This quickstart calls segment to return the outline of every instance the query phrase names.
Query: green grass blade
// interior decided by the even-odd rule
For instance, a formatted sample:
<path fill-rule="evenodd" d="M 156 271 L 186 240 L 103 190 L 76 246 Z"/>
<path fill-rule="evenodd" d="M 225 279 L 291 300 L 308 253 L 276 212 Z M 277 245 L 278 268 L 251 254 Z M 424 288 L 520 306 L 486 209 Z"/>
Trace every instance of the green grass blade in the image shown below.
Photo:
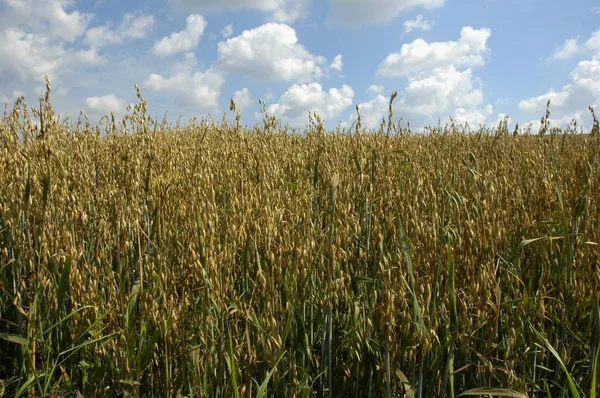
<path fill-rule="evenodd" d="M 600 355 L 600 345 L 598 345 L 595 355 L 595 359 L 592 372 L 592 381 L 591 385 L 590 398 L 596 398 L 597 394 L 597 383 L 598 367 L 600 363 L 599 357 Z"/>
<path fill-rule="evenodd" d="M 0 333 L 0 339 L 17 344 L 21 345 L 26 346 L 30 343 L 29 342 L 27 338 L 23 336 L 12 334 L 10 334 Z"/>
<path fill-rule="evenodd" d="M 42 376 L 42 374 L 38 374 L 32 376 L 19 388 L 15 394 L 15 398 L 18 398 L 25 393 L 34 382 Z"/>
<path fill-rule="evenodd" d="M 258 389 L 257 393 L 256 398 L 266 398 L 267 396 L 267 389 L 268 383 L 270 379 L 275 371 L 279 363 L 285 354 L 286 352 L 284 351 L 279 358 L 276 363 L 273 367 L 268 373 L 265 379 L 262 383 Z"/>
<path fill-rule="evenodd" d="M 62 318 L 54 324 L 48 328 L 43 331 L 42 334 L 44 335 L 48 333 L 61 324 L 74 316 L 78 313 L 86 309 L 93 308 L 92 306 L 88 305 L 86 305 L 78 308 L 72 311 L 67 315 Z"/>
<path fill-rule="evenodd" d="M 425 326 L 422 318 L 420 306 L 415 293 L 415 279 L 410 248 L 407 236 L 406 236 L 401 219 L 398 216 L 398 226 L 397 226 L 400 243 L 404 257 L 404 261 L 407 267 L 409 278 L 410 289 L 413 294 L 413 309 L 415 320 L 420 329 L 424 329 Z"/>
<path fill-rule="evenodd" d="M 534 329 L 534 331 L 538 336 L 544 343 L 547 349 L 549 350 L 559 363 L 566 375 L 571 393 L 574 398 L 580 398 L 580 394 L 574 381 L 571 375 L 568 371 L 559 354 L 545 337 L 541 333 Z"/>
<path fill-rule="evenodd" d="M 235 398 L 239 398 L 239 394 L 237 382 L 237 373 L 235 357 L 233 346 L 232 338 L 230 329 L 228 331 L 229 338 L 230 354 L 230 360 L 229 362 L 230 372 L 232 379 L 232 383 L 233 395 Z"/>
<path fill-rule="evenodd" d="M 160 331 L 156 330 L 149 341 L 147 343 L 143 351 L 141 358 L 141 367 L 142 371 L 146 369 L 154 352 L 155 345 L 158 340 L 160 336 Z"/>
<path fill-rule="evenodd" d="M 527 395 L 510 389 L 494 388 L 475 388 L 464 392 L 458 395 L 458 397 L 465 396 L 490 396 L 503 397 L 524 398 L 528 398 Z"/>
<path fill-rule="evenodd" d="M 447 244 L 446 248 L 447 254 L 447 265 L 449 281 L 449 294 L 450 304 L 451 332 L 453 337 L 455 337 L 458 329 L 458 322 L 457 303 L 456 298 L 455 275 L 455 267 L 451 247 Z"/>
<path fill-rule="evenodd" d="M 69 284 L 69 280 L 72 263 L 71 257 L 67 257 L 63 269 L 57 290 L 57 301 L 59 306 L 62 307 L 64 298 L 66 293 L 66 290 Z"/>

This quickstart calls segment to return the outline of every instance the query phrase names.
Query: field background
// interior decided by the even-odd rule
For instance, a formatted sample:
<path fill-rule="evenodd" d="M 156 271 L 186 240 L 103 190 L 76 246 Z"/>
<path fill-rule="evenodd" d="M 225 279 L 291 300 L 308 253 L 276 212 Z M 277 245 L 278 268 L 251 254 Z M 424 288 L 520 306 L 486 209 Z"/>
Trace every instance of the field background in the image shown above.
<path fill-rule="evenodd" d="M 97 127 L 84 121 L 60 122 L 53 114 L 48 97 L 33 108 L 20 101 L 0 121 L 0 353 L 0 375 L 4 395 L 58 396 L 78 391 L 85 396 L 172 396 L 421 397 L 454 396 L 473 388 L 504 388 L 512 396 L 595 396 L 600 342 L 600 172 L 600 139 L 597 120 L 591 134 L 557 130 L 543 122 L 540 132 L 514 134 L 501 124 L 495 129 L 472 130 L 450 124 L 414 134 L 398 124 L 384 122 L 380 131 L 363 131 L 358 123 L 349 130 L 326 132 L 319 117 L 312 114 L 306 130 L 295 134 L 267 115 L 262 126 L 251 128 L 208 120 L 172 125 L 149 118 L 142 96 L 123 121 L 105 120 Z"/>

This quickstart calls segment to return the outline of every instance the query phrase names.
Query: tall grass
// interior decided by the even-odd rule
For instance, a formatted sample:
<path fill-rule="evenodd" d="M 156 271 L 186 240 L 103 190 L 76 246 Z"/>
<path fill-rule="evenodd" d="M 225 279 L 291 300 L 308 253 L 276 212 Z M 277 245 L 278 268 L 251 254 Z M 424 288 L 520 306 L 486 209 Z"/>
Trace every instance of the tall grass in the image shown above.
<path fill-rule="evenodd" d="M 120 123 L 108 115 L 97 127 L 84 120 L 60 122 L 50 106 L 49 92 L 34 109 L 20 99 L 0 121 L 0 358 L 0 375 L 6 395 L 62 395 L 78 392 L 86 396 L 215 396 L 260 397 L 269 396 L 428 397 L 469 395 L 536 396 L 595 393 L 600 339 L 600 248 L 599 135 L 560 132 L 546 124 L 541 134 L 510 134 L 506 126 L 469 132 L 451 123 L 416 135 L 392 119 L 392 100 L 387 128 L 369 133 L 357 127 L 328 133 L 318 115 L 311 115 L 306 131 L 295 134 L 267 114 L 262 127 L 243 128 L 238 115 L 234 124 L 195 120 L 174 126 L 149 118 L 143 96 Z"/>

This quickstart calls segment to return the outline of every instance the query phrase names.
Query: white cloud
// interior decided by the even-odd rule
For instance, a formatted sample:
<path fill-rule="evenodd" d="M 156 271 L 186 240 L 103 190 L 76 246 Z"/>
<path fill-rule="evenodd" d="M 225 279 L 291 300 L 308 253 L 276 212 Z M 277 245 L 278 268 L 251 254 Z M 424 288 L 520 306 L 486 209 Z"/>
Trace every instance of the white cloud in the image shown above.
<path fill-rule="evenodd" d="M 292 23 L 307 16 L 308 9 L 307 5 L 308 1 L 306 0 L 280 0 L 277 3 L 280 5 L 273 11 L 272 15 L 272 19 L 278 22 L 287 23 Z"/>
<path fill-rule="evenodd" d="M 582 44 L 579 37 L 567 39 L 561 46 L 554 49 L 553 54 L 548 58 L 555 60 L 563 60 L 571 58 L 574 56 L 587 50 L 600 55 L 600 30 L 594 32 L 586 42 Z"/>
<path fill-rule="evenodd" d="M 91 28 L 86 33 L 85 42 L 92 47 L 98 48 L 112 44 L 119 44 L 131 39 L 137 39 L 144 38 L 154 23 L 154 17 L 150 15 L 138 15 L 131 13 L 125 14 L 121 23 L 114 29 L 111 24 L 107 24 Z"/>
<path fill-rule="evenodd" d="M 461 38 L 457 41 L 437 42 L 429 43 L 422 39 L 418 39 L 402 46 L 400 52 L 390 53 L 380 65 L 377 74 L 381 76 L 408 76 L 428 70 L 453 66 L 480 66 L 485 63 L 484 56 L 487 50 L 486 43 L 491 34 L 490 28 L 475 29 L 468 26 L 461 29 Z"/>
<path fill-rule="evenodd" d="M 58 76 L 70 70 L 73 62 L 81 62 L 85 63 L 94 62 L 92 53 L 79 53 L 75 50 L 65 46 L 84 34 L 92 15 L 75 10 L 68 10 L 73 6 L 74 2 L 70 0 L 4 0 L 0 18 L 0 84 L 8 84 L 14 81 L 23 81 L 32 80 L 41 83 L 32 89 L 35 94 L 43 90 L 44 75 L 49 75 L 55 84 L 58 80 Z"/>
<path fill-rule="evenodd" d="M 324 65 L 327 61 L 324 57 L 311 54 L 299 43 L 294 29 L 284 24 L 268 23 L 253 29 L 245 31 L 240 35 L 218 44 L 218 64 L 226 71 L 240 74 L 253 79 L 265 81 L 293 81 L 305 82 L 320 78 L 324 73 Z"/>
<path fill-rule="evenodd" d="M 62 46 L 53 42 L 43 34 L 27 33 L 20 29 L 14 28 L 8 28 L 0 32 L 0 43 L 4 43 L 0 46 L 0 82 L 5 79 L 8 80 L 15 77 L 21 80 L 33 79 L 39 82 L 44 82 L 44 75 L 48 75 L 52 77 L 56 76 L 64 64 L 65 51 Z"/>
<path fill-rule="evenodd" d="M 164 37 L 160 40 L 156 41 L 152 49 L 153 52 L 156 56 L 163 57 L 169 56 L 179 52 L 189 51 L 196 47 L 206 27 L 207 23 L 203 16 L 195 14 L 191 14 L 186 19 L 186 28 L 179 32 L 174 32 L 168 37 Z"/>
<path fill-rule="evenodd" d="M 250 104 L 251 100 L 250 94 L 248 88 L 244 88 L 235 92 L 234 91 L 233 97 L 232 97 L 235 102 L 237 107 L 242 109 L 246 107 Z"/>
<path fill-rule="evenodd" d="M 584 127 L 585 121 L 582 112 L 573 112 L 557 118 L 550 118 L 549 121 L 551 127 L 557 127 L 564 128 L 568 127 L 570 123 L 574 120 L 576 120 L 578 126 Z M 533 119 L 528 122 L 523 124 L 520 129 L 522 131 L 529 129 L 531 133 L 535 134 L 539 131 L 541 127 L 541 123 L 540 119 Z"/>
<path fill-rule="evenodd" d="M 554 50 L 550 58 L 554 60 L 563 60 L 568 59 L 581 51 L 580 46 L 577 38 L 572 38 L 566 40 L 562 45 Z"/>
<path fill-rule="evenodd" d="M 380 125 L 382 118 L 387 116 L 389 100 L 380 93 L 369 101 L 357 104 L 361 115 L 361 123 L 363 128 L 376 128 Z M 357 119 L 357 115 L 354 113 L 350 115 L 349 120 L 353 122 Z"/>
<path fill-rule="evenodd" d="M 531 120 L 528 122 L 523 124 L 522 127 L 523 131 L 530 130 L 531 133 L 534 133 L 538 132 L 541 126 L 541 121 L 537 119 L 533 119 L 535 120 Z"/>
<path fill-rule="evenodd" d="M 87 64 L 94 65 L 99 65 L 104 64 L 107 62 L 106 58 L 98 54 L 97 50 L 95 48 L 91 48 L 87 50 L 81 50 L 76 52 L 75 57 L 80 61 Z"/>
<path fill-rule="evenodd" d="M 16 26 L 21 24 L 25 24 L 38 31 L 43 30 L 45 36 L 51 39 L 58 38 L 62 39 L 68 42 L 72 42 L 78 37 L 85 33 L 86 28 L 91 19 L 92 15 L 76 11 L 66 11 L 75 3 L 70 0 L 3 0 L 6 7 L 3 14 L 0 18 L 0 25 L 4 26 L 11 25 Z"/>
<path fill-rule="evenodd" d="M 591 11 L 595 13 L 600 13 L 600 6 L 596 6 L 592 7 Z"/>
<path fill-rule="evenodd" d="M 226 38 L 224 39 L 231 37 L 233 33 L 233 26 L 234 25 L 230 24 L 224 27 L 221 32 L 223 38 Z"/>
<path fill-rule="evenodd" d="M 463 108 L 459 108 L 455 109 L 453 117 L 457 123 L 462 124 L 468 123 L 471 128 L 476 128 L 485 125 L 487 118 L 492 114 L 493 110 L 492 105 L 488 105 L 481 109 L 474 109 L 468 110 Z"/>
<path fill-rule="evenodd" d="M 113 112 L 124 112 L 126 105 L 126 101 L 118 97 L 114 94 L 110 94 L 102 96 L 94 96 L 86 98 L 85 103 L 86 107 L 91 111 L 98 114 L 101 114 Z"/>
<path fill-rule="evenodd" d="M 592 59 L 580 61 L 577 65 L 571 72 L 567 83 L 558 91 L 551 89 L 546 93 L 541 95 L 520 101 L 519 108 L 523 111 L 539 116 L 543 115 L 547 100 L 550 98 L 551 124 L 565 127 L 574 117 L 580 126 L 585 121 L 591 122 L 591 117 L 586 110 L 589 105 L 595 108 L 600 107 L 600 57 L 594 56 Z"/>
<path fill-rule="evenodd" d="M 408 86 L 399 96 L 399 101 L 394 102 L 394 119 L 402 118 L 404 122 L 410 122 L 412 128 L 419 128 L 429 124 L 436 123 L 438 119 L 444 120 L 451 115 L 457 122 L 462 124 L 468 122 L 471 127 L 476 127 L 485 124 L 493 109 L 489 104 L 480 109 L 483 99 L 483 94 L 472 78 L 470 70 L 462 72 L 450 68 L 446 70 L 439 70 L 433 75 L 426 78 L 410 80 Z M 389 98 L 377 93 L 371 100 L 358 104 L 360 110 L 362 126 L 366 128 L 378 128 L 383 118 L 388 118 Z M 348 119 L 353 122 L 357 119 L 356 114 L 352 114 Z"/>
<path fill-rule="evenodd" d="M 477 82 L 473 80 L 471 68 L 461 72 L 452 67 L 434 70 L 429 76 L 410 78 L 400 101 L 401 109 L 419 119 L 430 121 L 450 111 L 455 107 L 472 108 L 479 106 L 483 99 L 483 93 Z"/>
<path fill-rule="evenodd" d="M 331 12 L 334 20 L 344 25 L 353 26 L 388 23 L 402 13 L 417 7 L 423 7 L 426 9 L 433 9 L 443 7 L 445 0 L 372 0 L 368 1 L 360 0 L 330 0 Z"/>
<path fill-rule="evenodd" d="M 507 117 L 507 125 L 510 126 L 513 120 L 512 119 L 510 116 L 504 113 L 498 113 L 495 121 L 490 122 L 488 125 L 490 127 L 497 127 L 500 123 L 504 121 L 505 117 Z"/>
<path fill-rule="evenodd" d="M 1 93 L 0 94 L 0 105 L 2 105 L 2 109 L 5 102 L 11 103 L 15 101 L 16 101 L 17 98 L 21 96 L 25 96 L 24 92 L 18 90 L 14 90 L 10 96 L 5 95 Z"/>
<path fill-rule="evenodd" d="M 546 107 L 547 101 L 550 100 L 552 106 L 561 106 L 565 104 L 570 96 L 570 94 L 569 89 L 557 92 L 553 90 L 551 90 L 547 93 L 536 97 L 532 97 L 528 99 L 522 100 L 519 103 L 519 109 L 528 112 L 538 112 L 540 113 L 544 111 Z"/>
<path fill-rule="evenodd" d="M 310 83 L 308 84 L 294 84 L 280 97 L 278 102 L 267 107 L 268 114 L 278 117 L 294 126 L 299 127 L 306 125 L 309 111 L 315 111 L 323 118 L 327 121 L 331 120 L 337 117 L 347 108 L 352 104 L 354 93 L 350 86 L 344 85 L 340 88 L 332 88 L 325 92 L 320 83 Z"/>
<path fill-rule="evenodd" d="M 544 115 L 547 100 L 551 101 L 550 107 L 551 115 L 550 123 L 554 126 L 566 127 L 574 118 L 582 126 L 587 127 L 591 126 L 591 117 L 586 110 L 589 105 L 595 108 L 600 107 L 600 30 L 592 33 L 590 37 L 583 45 L 579 44 L 579 53 L 587 50 L 593 53 L 591 59 L 580 61 L 570 73 L 567 83 L 559 90 L 550 89 L 544 94 L 521 100 L 519 104 L 519 110 L 538 116 Z M 533 120 L 533 130 L 539 129 L 539 121 Z M 583 126 L 585 122 L 590 122 L 587 126 Z"/>
<path fill-rule="evenodd" d="M 479 87 L 474 87 L 472 76 L 465 76 L 466 80 L 463 81 L 464 85 L 461 89 L 465 89 L 464 95 L 456 95 L 453 99 L 453 103 L 459 106 L 473 107 L 477 106 L 483 102 L 484 97 L 483 90 Z M 469 72 L 471 71 L 469 69 L 462 74 Z"/>
<path fill-rule="evenodd" d="M 435 42 L 429 43 L 422 39 L 418 39 L 403 45 L 399 52 L 389 54 L 379 67 L 378 75 L 389 77 L 407 77 L 407 83 L 394 106 L 397 113 L 406 121 L 416 128 L 434 123 L 451 115 L 460 122 L 468 121 L 472 126 L 485 123 L 492 112 L 492 105 L 483 105 L 484 99 L 483 86 L 480 80 L 474 77 L 471 67 L 461 71 L 462 67 L 481 66 L 485 64 L 485 56 L 488 52 L 487 43 L 492 31 L 486 28 L 478 29 L 467 26 L 462 28 L 459 41 Z M 378 124 L 387 110 L 383 96 L 378 96 L 364 104 L 372 115 L 371 122 Z M 377 93 L 378 88 L 374 87 L 370 92 Z"/>
<path fill-rule="evenodd" d="M 599 56 L 600 54 L 600 30 L 598 30 L 593 33 L 591 37 L 587 40 L 585 44 L 587 48 L 591 50 L 596 52 Z"/>
<path fill-rule="evenodd" d="M 248 9 L 255 9 L 263 12 L 270 13 L 271 17 L 269 19 L 277 22 L 290 23 L 306 16 L 308 0 L 222 0 L 218 1 L 212 0 L 171 0 L 172 3 L 185 9 L 196 12 L 206 12 L 229 11 Z"/>
<path fill-rule="evenodd" d="M 268 88 L 266 92 L 264 98 L 265 101 L 268 101 L 272 99 L 273 97 L 273 93 L 271 88 Z"/>
<path fill-rule="evenodd" d="M 376 85 L 372 84 L 374 85 L 370 85 L 367 90 L 370 93 L 375 94 L 379 94 L 383 92 L 384 91 L 384 87 L 381 85 Z"/>
<path fill-rule="evenodd" d="M 404 22 L 403 27 L 404 25 L 404 32 L 409 33 L 414 30 L 420 29 L 425 31 L 430 30 L 434 23 L 433 21 L 424 20 L 422 15 L 418 15 L 415 19 L 408 20 Z"/>
<path fill-rule="evenodd" d="M 329 67 L 334 70 L 341 72 L 343 68 L 343 57 L 340 53 L 340 55 L 335 56 Z"/>
<path fill-rule="evenodd" d="M 218 108 L 218 99 L 220 94 L 220 90 L 224 80 L 222 74 L 217 70 L 211 68 L 203 72 L 194 71 L 197 62 L 193 54 L 187 53 L 185 62 L 175 65 L 173 75 L 168 78 L 156 73 L 151 73 L 148 77 L 142 84 L 142 86 L 151 90 L 170 94 L 174 102 L 179 105 L 214 109 Z"/>
<path fill-rule="evenodd" d="M 118 33 L 125 39 L 137 39 L 146 37 L 146 36 L 154 23 L 154 17 L 151 15 L 137 15 L 130 13 L 124 15 L 124 17 L 122 22 L 118 29 Z"/>
<path fill-rule="evenodd" d="M 571 72 L 570 77 L 573 82 L 573 86 L 565 86 L 567 90 L 572 90 L 577 88 L 584 89 L 595 96 L 596 102 L 600 96 L 600 57 L 595 57 L 591 60 L 586 60 L 579 62 L 576 68 Z"/>

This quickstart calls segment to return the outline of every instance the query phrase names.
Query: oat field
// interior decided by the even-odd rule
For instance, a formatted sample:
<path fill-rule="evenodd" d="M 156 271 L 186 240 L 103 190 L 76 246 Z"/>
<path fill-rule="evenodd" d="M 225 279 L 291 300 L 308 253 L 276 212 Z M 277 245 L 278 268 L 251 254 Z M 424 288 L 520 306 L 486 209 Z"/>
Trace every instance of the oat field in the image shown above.
<path fill-rule="evenodd" d="M 322 120 L 314 113 L 304 131 L 292 131 L 268 115 L 258 127 L 243 127 L 237 122 L 197 120 L 175 125 L 149 117 L 143 96 L 122 121 L 106 116 L 97 127 L 82 120 L 60 121 L 55 115 L 47 97 L 28 105 L 21 99 L 0 119 L 0 359 L 0 396 L 271 397 L 440 397 L 444 396 L 595 397 L 598 390 L 600 342 L 600 130 L 597 119 L 591 131 L 559 130 L 543 122 L 540 132 L 510 131 L 504 123 L 493 129 L 472 130 L 450 124 L 415 133 L 392 121 L 401 116 L 391 114 L 378 131 L 365 131 L 358 122 L 346 130 L 326 131 Z"/>

